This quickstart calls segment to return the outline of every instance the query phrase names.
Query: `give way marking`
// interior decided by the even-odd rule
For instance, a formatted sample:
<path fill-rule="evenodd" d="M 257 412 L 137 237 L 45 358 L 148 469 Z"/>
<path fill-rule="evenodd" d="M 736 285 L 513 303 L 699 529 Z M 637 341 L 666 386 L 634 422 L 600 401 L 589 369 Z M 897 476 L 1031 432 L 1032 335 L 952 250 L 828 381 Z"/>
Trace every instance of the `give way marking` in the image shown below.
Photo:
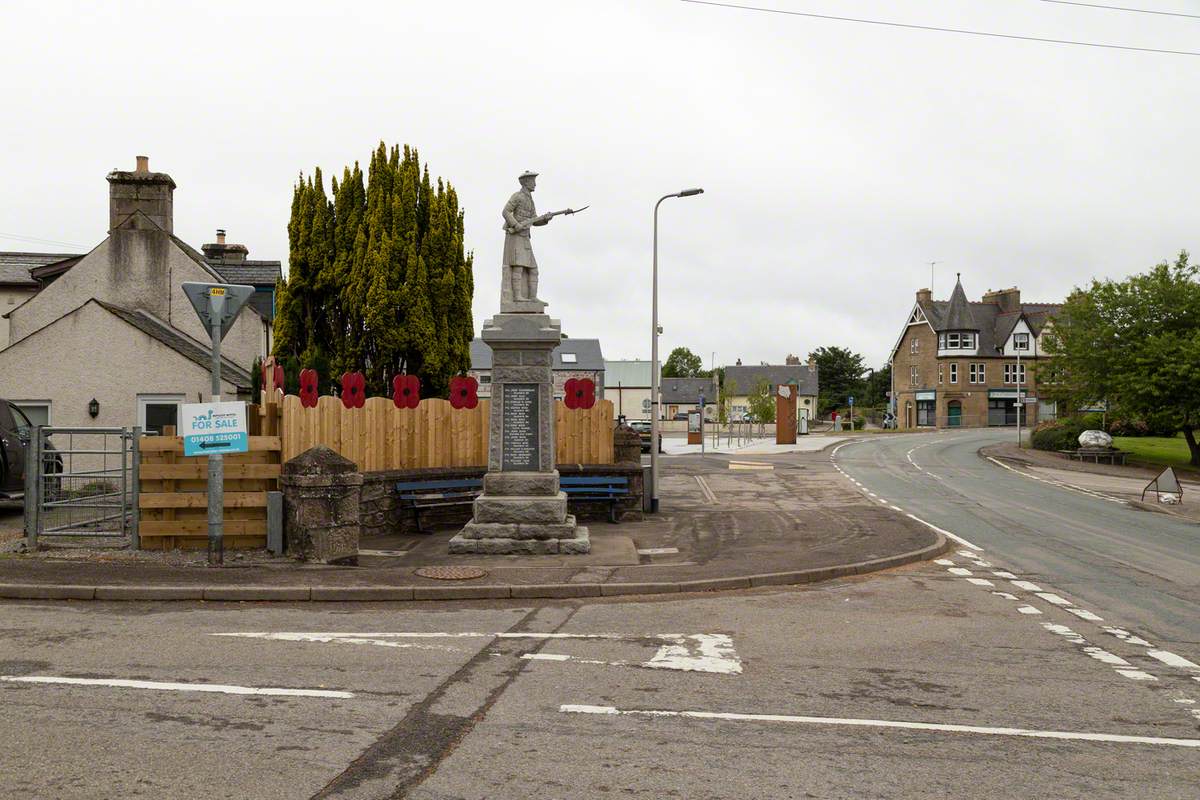
<path fill-rule="evenodd" d="M 1200 748 L 1200 739 L 1186 739 L 1089 732 L 1061 731 L 888 720 L 785 715 L 670 710 L 618 709 L 612 706 L 574 705 L 560 705 L 559 712 L 564 713 L 609 716 L 637 716 L 653 718 L 682 718 L 742 722 L 758 722 L 867 727 L 918 730 L 938 732 L 1116 743 L 1159 745 L 1192 748 Z"/>
<path fill-rule="evenodd" d="M 568 662 L 720 674 L 741 674 L 742 666 L 730 635 L 714 633 L 680 634 L 657 634 L 646 636 L 636 636 L 617 634 L 586 634 L 511 632 L 486 633 L 480 632 L 233 632 L 210 634 L 215 636 L 278 641 L 367 645 L 403 649 L 420 649 L 460 652 L 465 649 L 444 642 L 474 639 L 539 639 L 549 641 L 575 640 L 650 644 L 657 649 L 651 658 L 641 661 L 582 658 L 566 654 L 540 653 L 527 654 L 524 659 L 554 662 Z"/>

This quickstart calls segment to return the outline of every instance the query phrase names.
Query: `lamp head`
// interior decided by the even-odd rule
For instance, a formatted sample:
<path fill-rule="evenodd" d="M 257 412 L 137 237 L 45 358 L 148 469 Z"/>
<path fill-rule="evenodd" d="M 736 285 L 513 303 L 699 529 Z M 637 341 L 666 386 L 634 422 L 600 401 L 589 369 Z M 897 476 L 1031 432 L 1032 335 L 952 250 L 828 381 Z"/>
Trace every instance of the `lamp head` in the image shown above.
<path fill-rule="evenodd" d="M 680 197 L 685 197 L 702 194 L 705 191 L 701 188 L 691 188 L 681 191 L 679 194 Z"/>

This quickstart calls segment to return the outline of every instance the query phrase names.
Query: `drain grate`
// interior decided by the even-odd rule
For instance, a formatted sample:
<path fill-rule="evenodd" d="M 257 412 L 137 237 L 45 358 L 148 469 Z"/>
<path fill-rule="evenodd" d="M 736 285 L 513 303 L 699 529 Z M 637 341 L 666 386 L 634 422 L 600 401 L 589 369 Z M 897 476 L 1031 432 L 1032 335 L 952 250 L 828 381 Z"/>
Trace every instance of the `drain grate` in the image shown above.
<path fill-rule="evenodd" d="M 477 567 L 463 566 L 431 566 L 417 569 L 414 574 L 422 577 L 439 580 L 469 580 L 487 576 L 487 571 Z"/>

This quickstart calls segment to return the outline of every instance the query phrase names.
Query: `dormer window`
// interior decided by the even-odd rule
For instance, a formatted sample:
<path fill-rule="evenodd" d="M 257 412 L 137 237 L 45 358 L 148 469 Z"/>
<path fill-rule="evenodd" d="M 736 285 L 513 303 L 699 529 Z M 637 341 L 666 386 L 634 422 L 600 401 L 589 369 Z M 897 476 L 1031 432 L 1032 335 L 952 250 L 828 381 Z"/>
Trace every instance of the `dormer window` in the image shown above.
<path fill-rule="evenodd" d="M 970 350 L 974 351 L 976 348 L 976 334 L 965 332 L 950 332 L 939 334 L 939 349 L 946 350 Z"/>
<path fill-rule="evenodd" d="M 1013 336 L 1014 350 L 1021 351 L 1025 351 L 1029 350 L 1029 333 L 1015 333 Z"/>

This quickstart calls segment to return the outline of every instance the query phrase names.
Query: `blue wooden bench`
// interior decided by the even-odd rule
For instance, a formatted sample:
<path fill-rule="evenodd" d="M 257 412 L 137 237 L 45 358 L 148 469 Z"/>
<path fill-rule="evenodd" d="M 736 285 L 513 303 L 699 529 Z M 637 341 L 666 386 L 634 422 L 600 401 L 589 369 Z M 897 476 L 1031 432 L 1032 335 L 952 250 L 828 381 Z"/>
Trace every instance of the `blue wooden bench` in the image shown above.
<path fill-rule="evenodd" d="M 560 478 L 560 487 L 567 496 L 569 501 L 584 502 L 606 502 L 609 507 L 609 521 L 615 524 L 618 520 L 618 503 L 630 495 L 628 478 L 612 476 L 565 476 Z"/>
<path fill-rule="evenodd" d="M 422 509 L 472 504 L 482 491 L 482 479 L 452 479 L 406 482 L 399 482 L 395 486 L 402 509 L 411 509 L 418 532 L 424 533 L 421 523 L 420 513 Z"/>

